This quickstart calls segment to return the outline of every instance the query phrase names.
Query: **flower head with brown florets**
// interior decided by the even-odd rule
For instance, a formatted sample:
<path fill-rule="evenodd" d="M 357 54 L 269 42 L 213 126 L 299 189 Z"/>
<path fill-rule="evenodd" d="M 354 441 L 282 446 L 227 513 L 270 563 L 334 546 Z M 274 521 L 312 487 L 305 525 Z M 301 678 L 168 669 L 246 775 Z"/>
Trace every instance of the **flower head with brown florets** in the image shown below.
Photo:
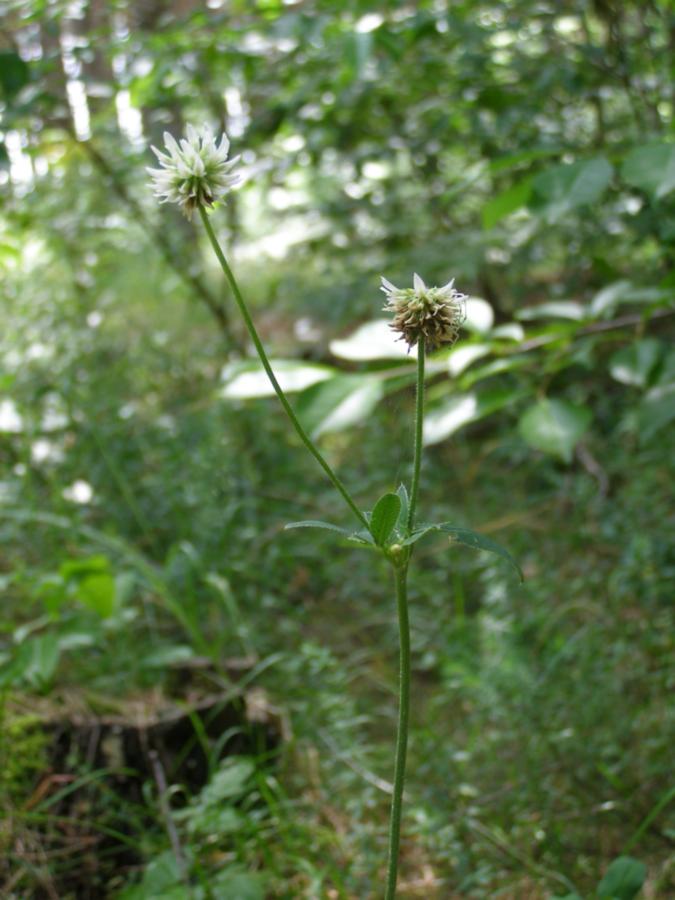
<path fill-rule="evenodd" d="M 199 130 L 188 124 L 185 137 L 178 142 L 167 132 L 163 133 L 166 153 L 151 147 L 159 161 L 160 168 L 146 168 L 151 177 L 156 197 L 162 202 L 175 202 L 190 220 L 195 208 L 210 207 L 223 198 L 239 180 L 239 176 L 230 172 L 240 158 L 228 159 L 229 139 L 223 134 L 218 144 L 208 126 Z"/>
<path fill-rule="evenodd" d="M 382 289 L 388 299 L 384 310 L 393 313 L 394 319 L 390 326 L 412 348 L 424 337 L 426 351 L 432 351 L 444 344 L 453 344 L 457 339 L 460 328 L 466 317 L 466 304 L 467 296 L 454 289 L 454 279 L 441 287 L 427 287 L 419 275 L 414 274 L 412 290 L 398 288 L 382 276 Z"/>

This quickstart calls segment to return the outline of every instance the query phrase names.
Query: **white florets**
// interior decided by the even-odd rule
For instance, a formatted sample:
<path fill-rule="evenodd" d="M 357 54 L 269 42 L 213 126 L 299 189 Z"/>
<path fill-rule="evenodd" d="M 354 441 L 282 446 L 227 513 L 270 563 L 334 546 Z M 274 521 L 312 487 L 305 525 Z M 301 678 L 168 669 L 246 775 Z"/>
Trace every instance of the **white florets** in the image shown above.
<path fill-rule="evenodd" d="M 198 130 L 189 124 L 186 130 L 186 137 L 177 142 L 168 132 L 164 133 L 165 153 L 151 147 L 159 161 L 160 168 L 147 168 L 156 197 L 162 202 L 176 203 L 190 220 L 194 211 L 197 207 L 211 207 L 225 196 L 239 180 L 239 175 L 229 174 L 240 158 L 228 160 L 229 140 L 223 133 L 219 143 L 207 126 Z"/>
<path fill-rule="evenodd" d="M 457 339 L 460 327 L 465 320 L 467 296 L 454 289 L 454 279 L 441 287 L 427 287 L 419 275 L 414 274 L 412 290 L 398 288 L 382 276 L 382 289 L 388 299 L 384 310 L 395 315 L 390 327 L 399 333 L 411 348 L 415 346 L 422 337 L 425 342 L 425 348 L 430 351 L 444 344 L 453 344 Z"/>

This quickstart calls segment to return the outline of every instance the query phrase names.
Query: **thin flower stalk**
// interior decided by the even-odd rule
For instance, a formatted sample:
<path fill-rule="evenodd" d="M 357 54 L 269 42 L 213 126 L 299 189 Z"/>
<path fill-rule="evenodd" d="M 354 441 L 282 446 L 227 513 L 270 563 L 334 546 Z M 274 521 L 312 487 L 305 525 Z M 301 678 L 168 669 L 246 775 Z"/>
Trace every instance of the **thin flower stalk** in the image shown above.
<path fill-rule="evenodd" d="M 385 895 L 385 900 L 394 900 L 398 875 L 401 826 L 409 727 L 411 667 L 409 616 L 407 589 L 408 573 L 414 542 L 427 531 L 446 526 L 428 526 L 415 533 L 423 443 L 425 359 L 427 352 L 455 342 L 464 317 L 466 296 L 455 289 L 453 280 L 441 287 L 428 287 L 419 275 L 413 275 L 413 288 L 399 288 L 383 277 L 382 287 L 387 299 L 385 310 L 393 314 L 391 328 L 411 347 L 417 347 L 417 373 L 413 470 L 408 506 L 405 516 L 400 511 L 407 494 L 402 485 L 398 493 L 384 495 L 368 516 L 359 509 L 345 486 L 303 428 L 277 379 L 235 277 L 209 220 L 208 211 L 218 202 L 224 201 L 239 177 L 231 171 L 239 158 L 229 159 L 229 143 L 224 134 L 218 144 L 208 129 L 196 130 L 189 125 L 186 138 L 179 142 L 165 134 L 165 151 L 154 150 L 161 167 L 148 169 L 156 196 L 162 202 L 175 203 L 189 219 L 198 211 L 210 243 L 228 282 L 235 301 L 268 379 L 302 443 L 319 464 L 364 530 L 351 537 L 363 544 L 375 545 L 393 566 L 395 579 L 400 651 L 398 720 Z M 293 526 L 324 526 L 328 523 L 302 522 Z M 394 526 L 398 509 L 400 523 Z"/>
<path fill-rule="evenodd" d="M 199 212 L 212 247 L 230 286 L 250 337 L 269 380 L 281 404 L 300 439 L 306 448 L 317 461 L 359 522 L 362 527 L 368 531 L 368 523 L 341 480 L 334 471 L 303 428 L 276 377 L 235 278 L 210 223 L 204 206 L 199 206 Z"/>

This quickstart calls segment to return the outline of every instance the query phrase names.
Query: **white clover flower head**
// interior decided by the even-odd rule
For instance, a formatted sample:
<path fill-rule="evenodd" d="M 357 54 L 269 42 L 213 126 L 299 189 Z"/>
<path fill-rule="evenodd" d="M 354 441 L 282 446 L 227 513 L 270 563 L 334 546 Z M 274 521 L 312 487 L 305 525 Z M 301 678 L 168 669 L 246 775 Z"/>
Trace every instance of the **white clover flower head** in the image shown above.
<path fill-rule="evenodd" d="M 467 296 L 454 289 L 454 278 L 442 287 L 428 287 L 416 272 L 413 277 L 413 288 L 399 289 L 385 278 L 381 278 L 381 288 L 388 300 L 383 310 L 393 313 L 394 317 L 390 327 L 400 334 L 400 338 L 406 341 L 410 348 L 416 345 L 420 339 L 424 338 L 426 350 L 432 351 L 444 344 L 453 344 L 457 339 L 460 328 L 466 317 L 466 304 Z"/>
<path fill-rule="evenodd" d="M 162 202 L 176 203 L 190 220 L 195 209 L 201 207 L 212 207 L 218 201 L 222 200 L 239 180 L 239 176 L 230 172 L 240 157 L 228 160 L 229 140 L 224 133 L 218 142 L 207 125 L 198 129 L 188 124 L 185 137 L 178 142 L 168 132 L 164 133 L 165 153 L 151 147 L 159 161 L 160 168 L 146 168 L 152 180 L 155 196 Z"/>

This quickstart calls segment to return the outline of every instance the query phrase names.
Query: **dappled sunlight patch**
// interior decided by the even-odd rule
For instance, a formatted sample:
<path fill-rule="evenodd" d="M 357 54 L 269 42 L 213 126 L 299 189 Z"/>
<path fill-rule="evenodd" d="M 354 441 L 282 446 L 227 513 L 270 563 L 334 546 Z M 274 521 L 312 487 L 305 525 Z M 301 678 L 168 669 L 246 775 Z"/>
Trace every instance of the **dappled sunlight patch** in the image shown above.
<path fill-rule="evenodd" d="M 94 491 L 92 486 L 86 481 L 82 479 L 77 479 L 70 485 L 62 490 L 62 494 L 63 498 L 71 502 L 82 505 L 90 504 L 94 496 Z"/>

